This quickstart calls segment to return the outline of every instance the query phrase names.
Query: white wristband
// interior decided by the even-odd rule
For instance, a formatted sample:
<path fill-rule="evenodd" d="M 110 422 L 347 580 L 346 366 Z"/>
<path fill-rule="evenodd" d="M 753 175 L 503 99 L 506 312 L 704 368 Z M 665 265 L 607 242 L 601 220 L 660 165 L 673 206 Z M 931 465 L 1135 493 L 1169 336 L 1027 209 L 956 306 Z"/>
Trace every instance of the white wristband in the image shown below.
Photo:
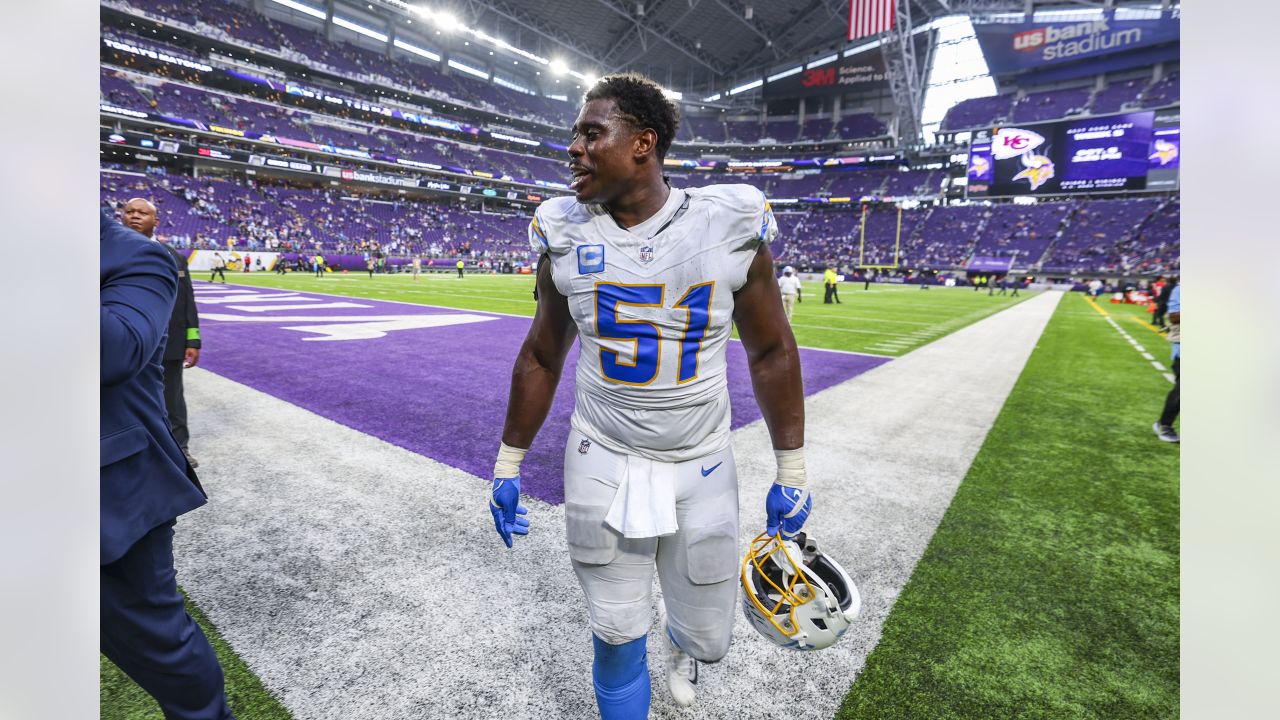
<path fill-rule="evenodd" d="M 791 450 L 774 450 L 777 466 L 777 484 L 789 487 L 801 488 L 806 486 L 806 471 L 803 447 Z"/>
<path fill-rule="evenodd" d="M 510 478 L 519 475 L 521 462 L 527 453 L 528 449 L 515 448 L 501 443 L 493 474 L 493 478 Z"/>

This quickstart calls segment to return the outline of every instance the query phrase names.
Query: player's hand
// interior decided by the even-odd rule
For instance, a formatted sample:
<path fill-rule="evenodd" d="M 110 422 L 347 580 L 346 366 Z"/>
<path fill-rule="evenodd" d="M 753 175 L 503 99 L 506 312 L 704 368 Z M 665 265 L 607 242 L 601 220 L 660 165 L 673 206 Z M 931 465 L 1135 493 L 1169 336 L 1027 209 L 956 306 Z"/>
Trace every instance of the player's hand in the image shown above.
<path fill-rule="evenodd" d="M 798 488 L 781 485 L 775 482 L 771 487 L 766 498 L 766 535 L 777 535 L 780 529 L 782 539 L 790 540 L 800 532 L 812 508 L 812 500 L 807 487 Z"/>
<path fill-rule="evenodd" d="M 198 348 L 186 348 L 184 355 L 184 368 L 191 368 L 196 366 L 198 362 L 200 351 Z"/>
<path fill-rule="evenodd" d="M 525 516 L 528 509 L 519 503 L 519 499 L 521 478 L 518 474 L 511 478 L 494 478 L 490 508 L 498 533 L 509 549 L 513 546 L 513 535 L 527 535 L 529 530 L 529 521 Z"/>

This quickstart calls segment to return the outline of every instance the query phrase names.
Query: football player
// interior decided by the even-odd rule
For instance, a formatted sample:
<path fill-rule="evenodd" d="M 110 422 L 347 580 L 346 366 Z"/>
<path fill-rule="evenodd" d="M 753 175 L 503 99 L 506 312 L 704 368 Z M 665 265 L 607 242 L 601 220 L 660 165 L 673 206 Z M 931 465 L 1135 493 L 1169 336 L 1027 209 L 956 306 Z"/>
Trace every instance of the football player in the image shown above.
<path fill-rule="evenodd" d="M 587 93 L 568 148 L 573 197 L 549 199 L 538 208 L 529 227 L 530 244 L 539 255 L 536 314 L 515 364 L 490 505 L 498 532 L 507 546 L 530 529 L 520 502 L 520 464 L 549 410 L 565 358 L 576 336 L 582 345 L 576 373 L 576 401 L 565 458 L 566 533 L 572 565 L 586 597 L 594 647 L 593 678 L 598 707 L 604 719 L 646 718 L 651 698 L 645 641 L 651 622 L 649 593 L 655 569 L 664 592 L 668 687 L 679 706 L 694 702 L 698 662 L 715 662 L 728 653 L 738 584 L 738 500 L 736 471 L 731 448 L 725 350 L 735 324 L 746 351 L 754 390 L 776 453 L 778 473 L 766 501 L 766 531 L 798 534 L 812 506 L 805 484 L 803 391 L 798 349 L 783 310 L 769 243 L 778 234 L 774 216 L 759 189 L 739 184 L 676 190 L 662 177 L 663 160 L 677 131 L 678 111 L 655 82 L 634 73 L 601 78 Z"/>

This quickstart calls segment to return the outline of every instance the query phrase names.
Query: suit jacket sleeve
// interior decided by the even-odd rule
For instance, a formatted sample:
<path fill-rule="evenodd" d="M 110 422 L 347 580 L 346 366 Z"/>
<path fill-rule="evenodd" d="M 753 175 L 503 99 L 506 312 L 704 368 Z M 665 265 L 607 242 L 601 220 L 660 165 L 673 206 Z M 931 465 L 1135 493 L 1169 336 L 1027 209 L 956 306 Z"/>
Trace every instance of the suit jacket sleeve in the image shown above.
<path fill-rule="evenodd" d="M 101 385 L 115 384 L 130 379 L 140 372 L 165 338 L 178 287 L 177 269 L 168 252 L 159 244 L 147 243 L 134 246 L 130 256 L 113 265 L 112 272 L 102 279 L 100 290 L 100 345 Z"/>
<path fill-rule="evenodd" d="M 201 342 L 198 315 L 193 286 L 187 264 L 187 258 L 179 254 L 179 264 L 182 271 L 179 291 L 182 296 L 185 307 L 185 348 L 201 348 Z"/>

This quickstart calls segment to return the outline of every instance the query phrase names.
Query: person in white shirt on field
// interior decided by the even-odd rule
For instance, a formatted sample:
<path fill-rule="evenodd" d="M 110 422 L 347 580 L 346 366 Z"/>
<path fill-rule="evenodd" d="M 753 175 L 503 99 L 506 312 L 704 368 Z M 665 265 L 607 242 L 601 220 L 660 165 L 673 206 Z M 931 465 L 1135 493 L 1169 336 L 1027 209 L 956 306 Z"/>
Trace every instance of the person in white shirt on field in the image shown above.
<path fill-rule="evenodd" d="M 799 301 L 801 293 L 801 283 L 791 266 L 786 266 L 783 270 L 783 275 L 778 280 L 779 287 L 782 297 L 783 306 L 787 322 L 791 321 L 795 304 Z"/>

